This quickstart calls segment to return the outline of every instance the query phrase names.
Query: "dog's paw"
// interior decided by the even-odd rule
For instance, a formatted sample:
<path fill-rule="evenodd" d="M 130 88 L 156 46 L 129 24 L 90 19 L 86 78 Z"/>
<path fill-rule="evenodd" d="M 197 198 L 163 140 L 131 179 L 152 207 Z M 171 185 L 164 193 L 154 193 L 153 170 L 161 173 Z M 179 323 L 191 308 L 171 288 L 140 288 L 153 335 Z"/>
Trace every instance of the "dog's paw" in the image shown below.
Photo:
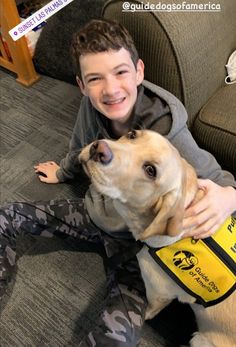
<path fill-rule="evenodd" d="M 193 337 L 190 341 L 190 347 L 216 347 L 215 344 L 211 343 L 206 337 L 201 334 L 197 332 L 198 333 L 194 333 Z"/>
<path fill-rule="evenodd" d="M 170 299 L 162 298 L 156 298 L 153 300 L 152 301 L 152 297 L 149 292 L 149 295 L 147 290 L 147 296 L 149 304 L 148 305 L 146 310 L 145 319 L 146 320 L 152 319 L 154 317 L 172 301 Z"/>
<path fill-rule="evenodd" d="M 149 312 L 148 308 L 145 315 L 145 320 L 147 320 L 151 319 L 155 316 L 155 312 L 152 311 L 154 310 L 150 310 Z"/>
<path fill-rule="evenodd" d="M 148 305 L 147 310 L 146 308 L 145 320 L 149 320 L 156 316 L 160 311 L 162 309 L 158 307 L 155 307 Z"/>

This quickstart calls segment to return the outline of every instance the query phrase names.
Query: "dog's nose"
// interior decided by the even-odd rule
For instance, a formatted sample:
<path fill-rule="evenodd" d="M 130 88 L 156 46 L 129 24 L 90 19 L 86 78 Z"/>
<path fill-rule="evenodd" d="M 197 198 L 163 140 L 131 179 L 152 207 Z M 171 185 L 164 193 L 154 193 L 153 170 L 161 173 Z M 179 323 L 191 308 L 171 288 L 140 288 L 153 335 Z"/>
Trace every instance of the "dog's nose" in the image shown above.
<path fill-rule="evenodd" d="M 109 146 L 106 142 L 102 140 L 98 140 L 91 145 L 90 150 L 90 159 L 91 159 L 105 165 L 110 163 L 113 157 L 113 154 Z"/>

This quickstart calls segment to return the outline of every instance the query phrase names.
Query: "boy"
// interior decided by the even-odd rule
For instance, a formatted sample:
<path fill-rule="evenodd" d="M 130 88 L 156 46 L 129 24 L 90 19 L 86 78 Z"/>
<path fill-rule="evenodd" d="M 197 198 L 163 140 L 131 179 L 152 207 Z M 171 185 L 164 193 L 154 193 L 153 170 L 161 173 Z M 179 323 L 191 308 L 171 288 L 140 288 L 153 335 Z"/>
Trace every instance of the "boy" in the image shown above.
<path fill-rule="evenodd" d="M 168 138 L 180 152 L 196 169 L 199 177 L 203 179 L 198 183 L 206 189 L 206 196 L 197 204 L 187 210 L 184 222 L 184 228 L 192 227 L 193 231 L 188 236 L 207 237 L 215 231 L 225 218 L 236 210 L 236 183 L 231 174 L 222 170 L 210 154 L 198 148 L 186 126 L 187 115 L 183 106 L 175 97 L 166 91 L 144 80 L 144 64 L 139 58 L 132 40 L 125 28 L 117 23 L 105 20 L 96 20 L 90 22 L 75 35 L 72 47 L 77 69 L 77 82 L 84 96 L 82 101 L 70 144 L 70 150 L 59 166 L 54 162 L 41 163 L 35 166 L 35 170 L 47 176 L 39 175 L 40 181 L 48 183 L 57 183 L 72 179 L 79 173 L 80 167 L 78 155 L 83 146 L 98 138 L 118 138 L 133 128 L 147 128 L 157 131 Z M 100 195 L 90 186 L 85 198 L 74 201 L 53 201 L 43 204 L 13 203 L 1 211 L 1 252 L 3 268 L 0 279 L 2 289 L 7 284 L 8 274 L 14 263 L 14 255 L 16 246 L 15 235 L 23 231 L 36 235 L 66 235 L 80 239 L 103 244 L 107 258 L 107 299 L 105 308 L 94 331 L 90 333 L 83 344 L 89 346 L 110 346 L 129 347 L 138 345 L 142 325 L 144 320 L 146 304 L 145 291 L 135 255 L 136 249 L 135 243 L 123 222 L 114 209 L 111 201 Z"/>

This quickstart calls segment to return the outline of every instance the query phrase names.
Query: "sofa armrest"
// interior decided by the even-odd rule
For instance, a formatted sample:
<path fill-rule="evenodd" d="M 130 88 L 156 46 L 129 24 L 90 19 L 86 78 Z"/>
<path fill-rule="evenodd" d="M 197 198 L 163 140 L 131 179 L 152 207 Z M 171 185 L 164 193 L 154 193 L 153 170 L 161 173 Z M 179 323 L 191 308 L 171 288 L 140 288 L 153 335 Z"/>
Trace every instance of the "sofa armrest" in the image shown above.
<path fill-rule="evenodd" d="M 223 167 L 231 172 L 236 178 L 236 84 L 227 85 L 218 90 L 216 94 L 205 104 L 196 118 L 192 129 L 193 135 L 200 146 L 208 149 L 216 157 L 218 161 Z"/>

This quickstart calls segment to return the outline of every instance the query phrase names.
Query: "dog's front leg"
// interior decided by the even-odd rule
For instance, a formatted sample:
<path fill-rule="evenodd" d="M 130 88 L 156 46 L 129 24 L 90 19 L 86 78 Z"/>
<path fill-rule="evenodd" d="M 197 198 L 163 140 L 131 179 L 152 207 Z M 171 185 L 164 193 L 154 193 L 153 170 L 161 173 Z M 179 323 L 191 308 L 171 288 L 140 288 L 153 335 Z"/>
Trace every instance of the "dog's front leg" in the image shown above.
<path fill-rule="evenodd" d="M 147 294 L 148 304 L 145 316 L 145 320 L 151 319 L 155 316 L 171 302 L 172 300 L 158 298 L 152 299 L 149 300 L 148 296 L 148 292 Z"/>

